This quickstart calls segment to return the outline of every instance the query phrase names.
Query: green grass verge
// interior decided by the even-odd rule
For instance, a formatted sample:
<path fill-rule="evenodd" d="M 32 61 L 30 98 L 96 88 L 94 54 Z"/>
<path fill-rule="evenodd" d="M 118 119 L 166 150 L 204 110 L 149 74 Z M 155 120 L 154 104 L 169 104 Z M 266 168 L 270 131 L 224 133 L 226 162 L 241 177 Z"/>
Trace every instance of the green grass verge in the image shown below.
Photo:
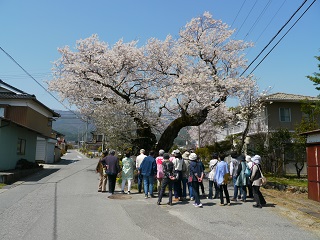
<path fill-rule="evenodd" d="M 6 184 L 0 183 L 0 189 L 2 189 L 2 187 L 6 186 Z"/>
<path fill-rule="evenodd" d="M 308 185 L 308 179 L 305 177 L 298 178 L 293 176 L 277 177 L 269 175 L 269 176 L 267 175 L 268 182 L 273 182 L 284 185 L 290 186 L 303 187 L 307 187 Z"/>

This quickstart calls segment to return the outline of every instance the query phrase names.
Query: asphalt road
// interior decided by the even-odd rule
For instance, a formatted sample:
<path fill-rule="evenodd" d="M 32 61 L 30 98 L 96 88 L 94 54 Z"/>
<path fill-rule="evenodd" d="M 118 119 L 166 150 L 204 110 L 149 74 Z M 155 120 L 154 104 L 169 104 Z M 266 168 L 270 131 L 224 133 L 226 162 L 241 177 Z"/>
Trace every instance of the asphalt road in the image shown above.
<path fill-rule="evenodd" d="M 219 206 L 219 201 L 202 199 L 203 208 L 195 208 L 191 202 L 180 202 L 170 206 L 165 205 L 157 206 L 155 198 L 144 199 L 144 195 L 135 193 L 130 195 L 114 194 L 115 199 L 111 199 L 109 193 L 97 193 L 98 176 L 94 170 L 98 159 L 90 159 L 75 151 L 70 150 L 59 164 L 45 166 L 45 169 L 23 181 L 17 182 L 0 191 L 0 239 L 7 240 L 38 240 L 109 239 L 162 239 L 166 240 L 175 239 L 247 239 L 260 239 L 285 240 L 320 239 L 320 237 L 309 231 L 298 226 L 277 212 L 277 205 L 269 204 L 260 210 L 252 207 L 253 202 L 235 203 L 230 206 Z M 163 204 L 168 200 L 164 197 Z"/>

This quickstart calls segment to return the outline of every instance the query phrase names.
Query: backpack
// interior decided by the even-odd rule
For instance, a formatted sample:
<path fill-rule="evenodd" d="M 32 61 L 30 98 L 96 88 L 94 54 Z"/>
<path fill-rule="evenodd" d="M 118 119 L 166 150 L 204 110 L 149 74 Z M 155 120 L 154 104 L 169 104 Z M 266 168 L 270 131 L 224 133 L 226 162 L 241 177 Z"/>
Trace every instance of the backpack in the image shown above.
<path fill-rule="evenodd" d="M 239 164 L 238 160 L 234 159 L 231 160 L 233 164 L 233 174 L 231 175 L 236 176 L 237 171 L 239 166 Z"/>
<path fill-rule="evenodd" d="M 244 173 L 246 177 L 250 177 L 251 175 L 251 171 L 247 164 L 246 163 L 246 167 Z"/>
<path fill-rule="evenodd" d="M 157 164 L 157 178 L 163 178 L 164 176 L 163 170 L 163 166 L 162 164 L 163 158 L 159 159 L 157 158 L 156 162 Z M 161 161 L 161 165 L 160 163 Z"/>

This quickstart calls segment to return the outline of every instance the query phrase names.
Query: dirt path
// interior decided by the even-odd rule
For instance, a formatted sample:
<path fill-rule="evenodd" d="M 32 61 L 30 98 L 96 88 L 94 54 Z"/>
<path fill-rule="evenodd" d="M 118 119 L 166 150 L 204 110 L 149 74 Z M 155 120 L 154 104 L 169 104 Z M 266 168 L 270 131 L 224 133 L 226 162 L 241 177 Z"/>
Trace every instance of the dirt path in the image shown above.
<path fill-rule="evenodd" d="M 308 199 L 308 193 L 294 193 L 269 189 L 263 189 L 261 190 L 268 204 L 273 204 L 277 207 L 274 210 L 280 214 L 284 215 L 294 222 L 298 225 L 316 233 L 320 237 L 320 202 L 315 201 Z"/>

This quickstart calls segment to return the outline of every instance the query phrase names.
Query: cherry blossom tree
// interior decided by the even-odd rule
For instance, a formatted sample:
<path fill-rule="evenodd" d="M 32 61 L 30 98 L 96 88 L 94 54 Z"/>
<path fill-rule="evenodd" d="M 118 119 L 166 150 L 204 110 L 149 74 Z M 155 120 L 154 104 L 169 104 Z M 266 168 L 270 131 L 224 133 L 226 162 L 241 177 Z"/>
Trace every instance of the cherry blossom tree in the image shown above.
<path fill-rule="evenodd" d="M 119 121 L 113 123 L 112 119 L 126 118 L 131 124 L 131 129 L 135 131 L 133 144 L 140 148 L 150 149 L 154 147 L 168 151 L 182 128 L 188 126 L 199 126 L 207 120 L 210 112 L 222 106 L 229 97 L 237 98 L 256 85 L 251 76 L 245 77 L 238 73 L 247 66 L 243 51 L 252 45 L 241 40 L 232 39 L 233 30 L 220 20 L 214 20 L 209 13 L 205 12 L 202 16 L 193 19 L 181 30 L 177 39 L 169 35 L 163 40 L 152 38 L 143 46 L 139 48 L 136 40 L 125 44 L 121 39 L 111 47 L 107 43 L 100 41 L 97 35 L 93 35 L 89 38 L 77 41 L 76 47 L 74 51 L 67 46 L 58 50 L 62 57 L 56 61 L 53 69 L 54 77 L 49 83 L 49 89 L 58 93 L 62 100 L 67 99 L 70 103 L 75 105 L 82 111 L 92 110 L 99 114 L 94 114 L 96 121 L 101 123 L 106 119 L 110 119 L 111 127 L 122 128 Z M 160 136 L 157 145 L 155 136 L 157 132 Z"/>

